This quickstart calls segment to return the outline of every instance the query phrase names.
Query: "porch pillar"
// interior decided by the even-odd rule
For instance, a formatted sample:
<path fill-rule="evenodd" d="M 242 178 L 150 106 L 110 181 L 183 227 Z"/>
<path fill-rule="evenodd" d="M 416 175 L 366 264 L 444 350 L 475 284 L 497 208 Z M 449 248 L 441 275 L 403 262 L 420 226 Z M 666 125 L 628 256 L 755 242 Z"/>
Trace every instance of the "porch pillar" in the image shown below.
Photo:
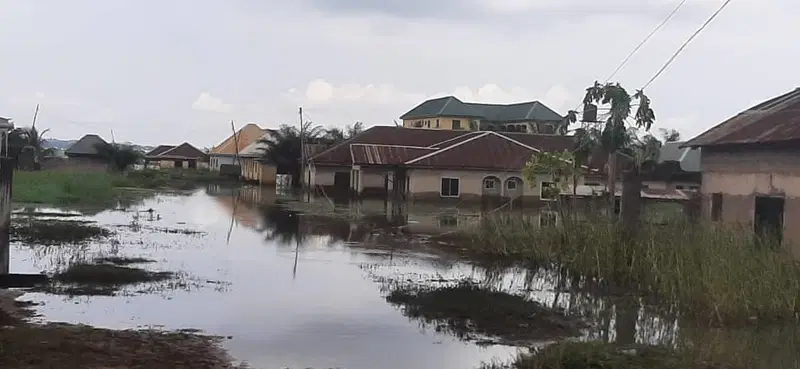
<path fill-rule="evenodd" d="M 362 172 L 360 166 L 354 165 L 351 170 L 351 175 L 350 188 L 353 194 L 357 195 L 357 196 L 361 194 L 363 190 Z"/>
<path fill-rule="evenodd" d="M 0 275 L 8 275 L 10 272 L 10 234 L 11 214 L 12 200 L 11 202 L 12 189 L 13 167 L 13 160 L 8 158 L 0 159 Z"/>

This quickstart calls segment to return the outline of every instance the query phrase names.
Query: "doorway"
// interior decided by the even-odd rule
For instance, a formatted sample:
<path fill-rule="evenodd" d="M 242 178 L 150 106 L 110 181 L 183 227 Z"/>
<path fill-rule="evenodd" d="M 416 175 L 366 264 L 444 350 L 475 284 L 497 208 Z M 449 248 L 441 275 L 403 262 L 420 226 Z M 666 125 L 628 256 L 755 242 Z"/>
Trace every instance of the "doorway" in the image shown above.
<path fill-rule="evenodd" d="M 756 196 L 755 200 L 754 219 L 755 234 L 764 241 L 771 241 L 777 244 L 782 243 L 783 237 L 783 230 L 785 199 L 781 197 L 776 197 Z"/>
<path fill-rule="evenodd" d="M 334 172 L 334 192 L 338 194 L 347 194 L 350 189 L 351 172 Z"/>

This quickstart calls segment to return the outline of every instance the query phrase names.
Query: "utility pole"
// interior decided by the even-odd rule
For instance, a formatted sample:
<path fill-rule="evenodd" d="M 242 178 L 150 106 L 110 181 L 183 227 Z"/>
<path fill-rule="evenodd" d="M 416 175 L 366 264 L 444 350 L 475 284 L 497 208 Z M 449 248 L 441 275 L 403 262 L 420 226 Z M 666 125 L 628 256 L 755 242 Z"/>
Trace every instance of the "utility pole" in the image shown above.
<path fill-rule="evenodd" d="M 301 187 L 304 191 L 306 187 L 305 180 L 305 167 L 306 163 L 305 152 L 305 140 L 303 114 L 303 108 L 299 106 L 299 122 L 300 126 L 299 130 L 300 134 L 301 163 L 300 170 L 300 176 Z"/>

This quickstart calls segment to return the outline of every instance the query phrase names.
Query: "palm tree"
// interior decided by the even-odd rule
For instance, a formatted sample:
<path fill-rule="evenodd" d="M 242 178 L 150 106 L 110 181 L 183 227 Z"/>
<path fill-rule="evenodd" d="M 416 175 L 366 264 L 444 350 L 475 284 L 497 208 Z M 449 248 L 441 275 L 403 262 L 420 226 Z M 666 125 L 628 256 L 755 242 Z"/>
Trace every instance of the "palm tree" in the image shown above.
<path fill-rule="evenodd" d="M 297 188 L 301 185 L 300 176 L 302 165 L 301 137 L 304 138 L 305 143 L 318 143 L 323 141 L 323 134 L 326 133 L 320 126 L 315 125 L 311 122 L 307 122 L 303 124 L 302 134 L 295 126 L 281 125 L 279 130 L 270 130 L 267 137 L 258 141 L 264 145 L 262 158 L 276 165 L 277 174 L 288 174 L 292 176 L 292 185 Z"/>
<path fill-rule="evenodd" d="M 44 136 L 50 129 L 46 129 L 40 132 L 33 126 L 31 127 L 22 127 L 13 129 L 9 134 L 8 138 L 9 152 L 9 156 L 16 158 L 19 162 L 19 157 L 24 153 L 30 153 L 34 169 L 40 169 L 40 161 L 42 157 L 52 155 L 53 149 L 44 147 L 46 143 Z"/>

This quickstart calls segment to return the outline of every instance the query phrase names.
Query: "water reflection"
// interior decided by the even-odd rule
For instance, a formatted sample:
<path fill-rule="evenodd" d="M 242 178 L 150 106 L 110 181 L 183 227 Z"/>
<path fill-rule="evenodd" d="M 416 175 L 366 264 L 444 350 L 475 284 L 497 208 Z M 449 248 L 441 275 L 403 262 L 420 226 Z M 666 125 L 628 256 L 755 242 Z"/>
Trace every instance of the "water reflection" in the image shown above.
<path fill-rule="evenodd" d="M 406 214 L 397 214 L 395 205 L 382 201 L 332 203 L 319 197 L 306 204 L 275 193 L 275 189 L 211 187 L 188 195 L 159 195 L 122 209 L 103 211 L 94 216 L 84 216 L 116 231 L 110 239 L 78 246 L 44 247 L 15 244 L 12 251 L 12 269 L 21 272 L 54 271 L 72 263 L 102 256 L 142 257 L 157 261 L 147 268 L 182 272 L 192 281 L 190 289 L 173 286 L 116 297 L 95 296 L 71 299 L 43 294 L 28 296 L 47 303 L 41 310 L 47 319 L 85 323 L 114 328 L 160 325 L 170 329 L 197 328 L 213 334 L 234 337 L 225 344 L 236 358 L 248 361 L 254 368 L 472 368 L 482 361 L 511 358 L 518 349 L 500 346 L 478 347 L 437 332 L 429 332 L 384 301 L 382 290 L 394 282 L 434 283 L 466 279 L 509 292 L 525 294 L 539 302 L 591 322 L 582 339 L 674 345 L 689 342 L 709 346 L 709 355 L 740 355 L 755 368 L 793 367 L 798 361 L 798 330 L 794 326 L 733 330 L 712 330 L 695 327 L 664 307 L 648 305 L 633 297 L 600 295 L 582 285 L 580 279 L 549 270 L 514 266 L 487 266 L 461 261 L 426 242 L 425 235 L 478 225 L 485 214 L 478 208 L 405 205 Z M 152 215 L 141 210 L 153 209 Z"/>

